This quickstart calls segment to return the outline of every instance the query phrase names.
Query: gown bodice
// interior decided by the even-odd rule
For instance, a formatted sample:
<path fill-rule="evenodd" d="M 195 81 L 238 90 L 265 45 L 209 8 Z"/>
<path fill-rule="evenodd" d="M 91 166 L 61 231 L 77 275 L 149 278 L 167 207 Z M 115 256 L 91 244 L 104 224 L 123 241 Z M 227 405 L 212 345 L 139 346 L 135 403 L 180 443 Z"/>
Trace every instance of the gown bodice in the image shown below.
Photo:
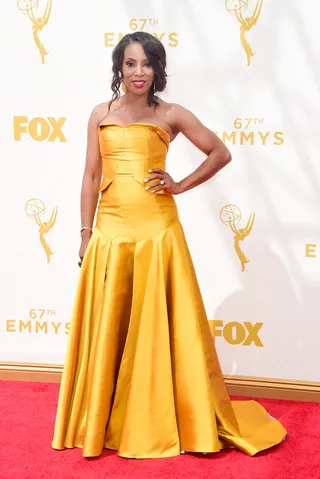
<path fill-rule="evenodd" d="M 116 124 L 106 123 L 99 127 L 99 140 L 102 163 L 102 180 L 99 192 L 101 193 L 98 210 L 97 227 L 102 234 L 111 238 L 123 231 L 127 231 L 137 241 L 151 236 L 179 221 L 179 217 L 175 200 L 173 195 L 164 190 L 152 194 L 152 188 L 146 191 L 145 186 L 152 186 L 156 181 L 144 182 L 146 178 L 152 176 L 148 170 L 156 168 L 166 169 L 166 158 L 170 137 L 169 133 L 157 125 L 146 123 L 133 123 L 125 127 Z"/>
<path fill-rule="evenodd" d="M 109 123 L 99 125 L 99 138 L 100 150 L 102 161 L 102 172 L 103 178 L 99 192 L 101 192 L 107 187 L 109 183 L 115 179 L 134 179 L 144 185 L 144 179 L 149 175 L 148 170 L 152 168 L 160 168 L 165 170 L 166 164 L 166 157 L 170 140 L 169 133 L 160 126 L 149 123 L 133 123 L 124 127 L 117 124 Z"/>

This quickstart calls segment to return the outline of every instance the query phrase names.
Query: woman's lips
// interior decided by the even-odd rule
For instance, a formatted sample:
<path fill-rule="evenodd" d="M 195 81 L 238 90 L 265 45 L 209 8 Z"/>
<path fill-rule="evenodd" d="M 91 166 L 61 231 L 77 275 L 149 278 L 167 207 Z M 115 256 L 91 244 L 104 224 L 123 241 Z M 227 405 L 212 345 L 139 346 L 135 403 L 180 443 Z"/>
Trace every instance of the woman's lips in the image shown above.
<path fill-rule="evenodd" d="M 138 88 L 142 88 L 145 84 L 147 82 L 138 80 L 136 81 L 134 81 L 132 82 L 135 87 Z"/>

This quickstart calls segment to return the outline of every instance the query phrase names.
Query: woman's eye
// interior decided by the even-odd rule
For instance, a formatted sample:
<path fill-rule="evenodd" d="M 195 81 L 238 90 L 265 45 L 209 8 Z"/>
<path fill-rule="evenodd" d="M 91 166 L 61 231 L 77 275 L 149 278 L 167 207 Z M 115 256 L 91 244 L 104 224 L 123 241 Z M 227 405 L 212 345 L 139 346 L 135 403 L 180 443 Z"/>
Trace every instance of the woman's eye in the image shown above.
<path fill-rule="evenodd" d="M 130 66 L 130 68 L 135 66 L 135 64 L 133 62 L 129 61 L 127 61 L 126 64 L 129 68 Z M 144 65 L 144 67 L 151 68 L 151 64 L 150 62 L 146 62 Z"/>

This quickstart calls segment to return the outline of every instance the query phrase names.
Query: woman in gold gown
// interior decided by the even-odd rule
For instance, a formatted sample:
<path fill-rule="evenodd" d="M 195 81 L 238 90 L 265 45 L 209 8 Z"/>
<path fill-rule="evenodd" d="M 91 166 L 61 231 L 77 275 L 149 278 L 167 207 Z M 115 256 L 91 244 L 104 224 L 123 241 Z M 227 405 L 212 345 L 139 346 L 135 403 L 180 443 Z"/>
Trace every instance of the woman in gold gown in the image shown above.
<path fill-rule="evenodd" d="M 179 455 L 181 450 L 208 453 L 232 446 L 250 455 L 282 442 L 286 430 L 255 401 L 231 402 L 224 383 L 194 269 L 178 214 L 174 197 L 208 180 L 230 161 L 230 154 L 222 142 L 190 112 L 179 105 L 166 103 L 155 95 L 166 87 L 166 55 L 161 42 L 143 31 L 125 35 L 113 51 L 113 100 L 94 109 L 89 120 L 87 156 L 81 196 L 82 241 L 79 253 L 82 265 L 75 301 L 60 392 L 52 447 L 56 449 L 80 447 L 85 457 L 100 455 L 104 448 L 117 450 L 120 456 L 131 458 L 157 458 Z M 183 134 L 208 157 L 192 174 L 176 183 L 166 171 L 166 157 L 169 145 L 179 132 Z M 120 97 L 121 84 L 126 93 Z M 95 229 L 91 230 L 96 212 Z"/>

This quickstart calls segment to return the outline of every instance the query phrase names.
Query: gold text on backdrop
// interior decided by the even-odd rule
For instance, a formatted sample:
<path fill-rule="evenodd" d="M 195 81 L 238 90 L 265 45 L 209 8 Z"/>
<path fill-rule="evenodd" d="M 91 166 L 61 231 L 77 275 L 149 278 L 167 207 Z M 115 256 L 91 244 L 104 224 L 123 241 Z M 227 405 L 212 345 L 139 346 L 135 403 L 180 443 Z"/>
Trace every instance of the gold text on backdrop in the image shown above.
<path fill-rule="evenodd" d="M 223 224 L 228 225 L 234 235 L 234 248 L 239 259 L 241 264 L 241 269 L 243 273 L 245 270 L 245 266 L 249 261 L 246 257 L 239 244 L 239 242 L 244 240 L 251 232 L 254 224 L 255 218 L 255 213 L 251 213 L 246 225 L 244 228 L 236 228 L 236 221 L 241 220 L 242 214 L 240 210 L 236 205 L 228 204 L 223 207 L 220 212 L 220 218 Z"/>
<path fill-rule="evenodd" d="M 246 145 L 254 146 L 252 145 L 269 146 L 271 144 L 275 146 L 280 146 L 284 144 L 284 132 L 280 131 L 261 131 L 262 127 L 259 125 L 264 125 L 264 118 L 254 117 L 239 117 L 234 120 L 233 127 L 236 129 L 232 131 L 224 131 L 220 132 L 215 130 L 213 132 L 217 134 L 224 144 L 229 143 L 233 145 Z"/>
<path fill-rule="evenodd" d="M 39 51 L 41 56 L 41 61 L 43 65 L 45 62 L 45 57 L 48 53 L 39 38 L 39 32 L 48 24 L 51 12 L 52 4 L 52 0 L 47 0 L 45 8 L 44 13 L 41 17 L 36 17 L 35 14 L 39 6 L 39 0 L 17 0 L 17 5 L 20 11 L 28 16 L 32 23 L 33 35 L 35 43 Z"/>
<path fill-rule="evenodd" d="M 29 311 L 28 319 L 6 319 L 6 333 L 20 333 L 43 334 L 56 335 L 66 333 L 64 334 L 69 334 L 70 322 L 64 323 L 55 318 L 56 314 L 56 310 L 38 308 L 34 308 Z"/>
<path fill-rule="evenodd" d="M 42 214 L 45 212 L 45 206 L 41 199 L 33 198 L 28 200 L 25 206 L 25 211 L 28 217 L 34 219 L 38 227 L 39 235 L 39 239 L 42 246 L 45 252 L 47 260 L 47 263 L 50 263 L 51 256 L 54 254 L 50 247 L 46 241 L 45 236 L 53 227 L 55 223 L 58 211 L 58 207 L 54 207 L 49 221 L 41 221 L 40 216 Z"/>
<path fill-rule="evenodd" d="M 155 32 L 151 28 L 159 24 L 159 18 L 132 18 L 129 22 L 129 31 L 147 31 L 153 35 L 159 40 L 169 47 L 174 47 L 178 46 L 179 42 L 178 37 L 179 34 L 176 32 L 165 32 L 167 31 Z M 107 32 L 104 34 L 105 42 L 105 47 L 109 47 L 114 48 L 119 41 L 124 37 L 124 33 L 120 32 Z"/>
<path fill-rule="evenodd" d="M 38 141 L 44 141 L 53 142 L 58 139 L 61 142 L 68 142 L 62 130 L 62 128 L 66 120 L 67 119 L 62 117 L 57 119 L 50 117 L 46 118 L 38 117 L 34 118 L 29 121 L 27 116 L 14 116 L 14 141 L 21 141 L 22 138 L 22 134 L 28 133 L 33 140 Z"/>
<path fill-rule="evenodd" d="M 244 17 L 243 13 L 248 7 L 249 0 L 225 0 L 225 6 L 228 12 L 235 15 L 237 19 L 240 24 L 240 41 L 244 50 L 246 54 L 247 60 L 247 66 L 251 66 L 251 59 L 255 54 L 250 45 L 246 37 L 246 35 L 253 26 L 256 25 L 260 16 L 262 8 L 263 0 L 257 0 L 255 8 L 251 16 Z"/>
<path fill-rule="evenodd" d="M 317 244 L 306 244 L 305 255 L 306 257 L 311 258 L 316 258 L 317 256 Z"/>
<path fill-rule="evenodd" d="M 258 334 L 264 323 L 258 322 L 254 324 L 250 322 L 237 322 L 233 321 L 225 324 L 223 320 L 210 320 L 209 323 L 210 327 L 213 337 L 223 337 L 228 344 L 235 345 L 250 346 L 253 344 L 259 347 L 264 347 L 264 346 Z"/>

